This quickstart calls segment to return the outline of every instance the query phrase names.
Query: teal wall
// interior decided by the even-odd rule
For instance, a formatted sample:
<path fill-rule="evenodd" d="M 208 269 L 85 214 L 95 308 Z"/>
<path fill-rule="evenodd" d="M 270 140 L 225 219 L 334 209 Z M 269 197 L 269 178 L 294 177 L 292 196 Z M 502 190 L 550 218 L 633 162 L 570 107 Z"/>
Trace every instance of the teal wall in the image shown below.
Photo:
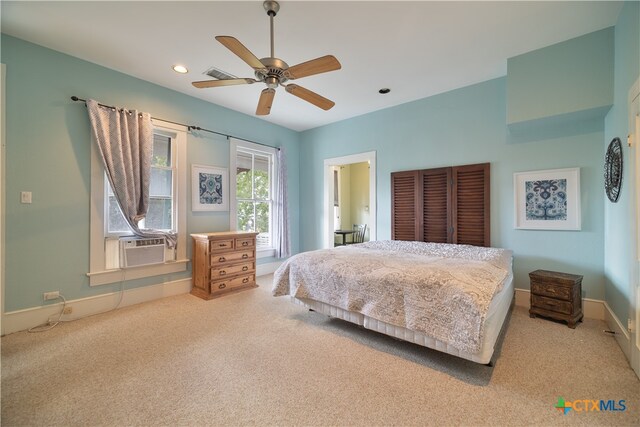
<path fill-rule="evenodd" d="M 598 114 L 567 122 L 558 111 L 554 123 L 541 121 L 515 133 L 507 124 L 507 76 L 300 133 L 298 133 L 134 78 L 3 34 L 1 60 L 7 65 L 6 110 L 6 231 L 5 312 L 42 305 L 42 292 L 59 289 L 69 300 L 118 290 L 118 284 L 88 287 L 89 239 L 90 143 L 88 119 L 83 105 L 69 101 L 71 95 L 149 112 L 156 117 L 188 123 L 287 149 L 293 253 L 322 247 L 323 211 L 323 160 L 373 150 L 377 151 L 377 239 L 390 239 L 390 173 L 395 171 L 484 162 L 491 162 L 491 244 L 513 250 L 516 287 L 529 289 L 528 272 L 540 268 L 583 274 L 584 297 L 607 300 L 620 319 L 626 318 L 628 303 L 630 228 L 629 186 L 624 185 L 620 203 L 613 205 L 606 201 L 603 190 L 603 146 L 614 136 L 626 136 L 626 93 L 638 75 L 638 2 L 626 2 L 614 31 L 615 60 L 613 106 L 604 120 Z M 513 229 L 513 172 L 568 167 L 581 167 L 582 231 L 541 231 Z M 204 134 L 188 135 L 188 162 L 228 166 L 229 148 L 225 138 Z M 188 233 L 228 229 L 228 213 L 195 213 L 188 211 Z M 128 287 L 143 286 L 189 276 L 188 272 L 126 283 Z M 33 191 L 34 202 L 30 205 L 19 204 L 19 191 Z M 624 183 L 630 182 L 631 174 L 627 167 Z"/>
<path fill-rule="evenodd" d="M 533 130 L 525 136 L 511 136 L 506 124 L 506 78 L 500 78 L 304 132 L 302 136 L 300 156 L 300 169 L 306 172 L 300 176 L 301 199 L 301 247 L 303 251 L 322 247 L 323 203 L 323 160 L 373 150 L 377 152 L 377 239 L 390 239 L 390 173 L 396 171 L 485 162 L 491 162 L 491 245 L 513 249 L 515 255 L 514 266 L 516 287 L 529 288 L 528 272 L 541 268 L 583 274 L 585 297 L 603 300 L 603 199 L 602 156 L 603 120 L 594 120 L 551 132 L 546 129 Z M 581 167 L 582 231 L 539 231 L 514 229 L 513 172 L 561 168 Z"/>
<path fill-rule="evenodd" d="M 614 40 L 614 27 L 601 30 L 508 59 L 507 64 L 507 121 L 512 131 L 530 127 L 534 124 L 538 126 L 550 126 L 560 119 L 575 121 L 594 118 L 603 118 L 613 102 Z"/>
<path fill-rule="evenodd" d="M 605 137 L 602 151 L 603 155 L 610 141 L 616 136 L 622 140 L 623 154 L 623 179 L 620 197 L 617 203 L 611 203 L 605 196 L 605 299 L 618 318 L 625 324 L 628 317 L 631 298 L 630 284 L 634 261 L 631 256 L 635 238 L 629 231 L 633 230 L 632 199 L 634 172 L 629 166 L 631 152 L 626 142 L 626 136 L 629 132 L 628 123 L 628 91 L 640 75 L 640 2 L 625 2 L 615 28 L 615 48 L 614 105 L 605 119 Z"/>
<path fill-rule="evenodd" d="M 5 299 L 5 312 L 43 305 L 43 292 L 58 290 L 70 300 L 119 290 L 119 283 L 95 287 L 88 286 L 89 250 L 90 135 L 86 109 L 82 103 L 72 102 L 70 96 L 96 99 L 102 103 L 150 112 L 153 117 L 190 124 L 274 146 L 285 146 L 288 159 L 288 181 L 293 253 L 299 251 L 298 178 L 299 134 L 251 116 L 241 114 L 76 58 L 2 34 L 1 43 L 1 62 L 6 64 L 6 163 Z M 229 167 L 229 145 L 226 138 L 205 133 L 187 135 L 188 166 L 194 163 Z M 187 233 L 229 230 L 229 212 L 191 212 L 190 203 L 187 212 Z M 127 282 L 126 288 L 155 284 L 190 276 L 188 272 Z M 20 204 L 20 191 L 32 191 L 34 204 Z M 188 189 L 187 199 L 192 200 Z"/>

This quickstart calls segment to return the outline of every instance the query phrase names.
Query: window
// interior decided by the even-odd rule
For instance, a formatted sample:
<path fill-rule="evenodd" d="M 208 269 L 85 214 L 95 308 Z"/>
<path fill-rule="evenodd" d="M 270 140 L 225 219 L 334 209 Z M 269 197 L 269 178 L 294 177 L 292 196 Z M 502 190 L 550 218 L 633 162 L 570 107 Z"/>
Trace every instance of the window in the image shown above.
<path fill-rule="evenodd" d="M 243 141 L 232 139 L 231 144 L 230 174 L 231 196 L 231 229 L 245 231 L 258 231 L 257 242 L 258 257 L 273 256 L 273 227 L 272 220 L 274 185 L 275 149 Z"/>
<path fill-rule="evenodd" d="M 165 250 L 165 259 L 172 262 L 128 269 L 126 273 L 126 280 L 182 271 L 186 270 L 186 204 L 187 163 L 186 158 L 186 130 L 181 126 L 154 120 L 154 140 L 150 188 L 150 197 L 148 213 L 141 227 L 178 232 L 177 248 Z M 91 141 L 92 172 L 91 189 L 90 273 L 90 286 L 119 282 L 124 277 L 119 264 L 119 236 L 132 235 L 121 213 L 104 172 L 104 168 L 97 149 L 95 141 Z"/>
<path fill-rule="evenodd" d="M 176 172 L 175 157 L 175 145 L 174 138 L 156 128 L 154 134 L 153 149 L 149 189 L 150 197 L 147 215 L 140 223 L 140 228 L 155 229 L 165 231 L 176 231 L 174 220 L 176 204 L 174 202 L 174 177 Z M 108 221 L 106 221 L 106 235 L 111 236 L 131 235 L 131 232 L 117 203 L 111 187 L 105 178 L 106 194 L 105 202 Z"/>

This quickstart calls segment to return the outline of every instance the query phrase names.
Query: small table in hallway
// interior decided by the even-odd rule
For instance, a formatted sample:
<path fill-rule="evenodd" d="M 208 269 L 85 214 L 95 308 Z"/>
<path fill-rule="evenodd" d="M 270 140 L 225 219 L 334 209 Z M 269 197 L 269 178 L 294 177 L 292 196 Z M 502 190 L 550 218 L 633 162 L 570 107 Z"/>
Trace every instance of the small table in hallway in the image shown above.
<path fill-rule="evenodd" d="M 340 235 L 341 237 L 341 242 L 343 243 L 334 243 L 334 246 L 337 246 L 346 245 L 346 235 L 352 235 L 354 232 L 354 230 L 335 230 L 334 233 L 336 235 Z"/>

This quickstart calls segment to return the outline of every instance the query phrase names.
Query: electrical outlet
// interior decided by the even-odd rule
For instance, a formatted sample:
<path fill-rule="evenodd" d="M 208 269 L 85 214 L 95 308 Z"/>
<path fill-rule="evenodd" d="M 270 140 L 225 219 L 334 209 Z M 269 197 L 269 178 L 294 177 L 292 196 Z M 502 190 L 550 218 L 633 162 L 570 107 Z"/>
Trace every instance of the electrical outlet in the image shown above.
<path fill-rule="evenodd" d="M 70 306 L 68 306 L 64 308 L 63 313 L 65 315 L 72 314 L 73 310 L 74 309 Z"/>
<path fill-rule="evenodd" d="M 43 295 L 45 301 L 59 298 L 59 291 L 53 291 L 49 292 L 45 292 Z"/>
<path fill-rule="evenodd" d="M 21 194 L 21 203 L 26 204 L 31 204 L 32 202 L 32 193 L 28 191 L 22 191 Z"/>

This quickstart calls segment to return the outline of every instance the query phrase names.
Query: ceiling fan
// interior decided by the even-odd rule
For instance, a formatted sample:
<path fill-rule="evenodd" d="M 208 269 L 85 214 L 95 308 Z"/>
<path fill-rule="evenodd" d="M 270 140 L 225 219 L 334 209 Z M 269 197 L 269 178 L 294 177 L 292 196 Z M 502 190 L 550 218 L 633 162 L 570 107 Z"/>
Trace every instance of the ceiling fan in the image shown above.
<path fill-rule="evenodd" d="M 333 55 L 327 55 L 289 67 L 286 62 L 274 56 L 274 30 L 273 19 L 276 15 L 280 7 L 277 1 L 266 0 L 263 5 L 270 19 L 270 42 L 271 52 L 270 57 L 259 59 L 240 42 L 236 38 L 229 36 L 216 36 L 215 39 L 254 69 L 255 78 L 236 78 L 224 72 L 218 73 L 219 79 L 193 82 L 193 86 L 200 88 L 207 88 L 263 82 L 268 87 L 262 91 L 256 111 L 256 115 L 269 115 L 275 94 L 275 89 L 279 86 L 283 86 L 287 92 L 296 96 L 324 110 L 328 110 L 335 106 L 334 102 L 308 89 L 292 83 L 285 85 L 287 81 L 340 69 L 341 65 Z"/>

